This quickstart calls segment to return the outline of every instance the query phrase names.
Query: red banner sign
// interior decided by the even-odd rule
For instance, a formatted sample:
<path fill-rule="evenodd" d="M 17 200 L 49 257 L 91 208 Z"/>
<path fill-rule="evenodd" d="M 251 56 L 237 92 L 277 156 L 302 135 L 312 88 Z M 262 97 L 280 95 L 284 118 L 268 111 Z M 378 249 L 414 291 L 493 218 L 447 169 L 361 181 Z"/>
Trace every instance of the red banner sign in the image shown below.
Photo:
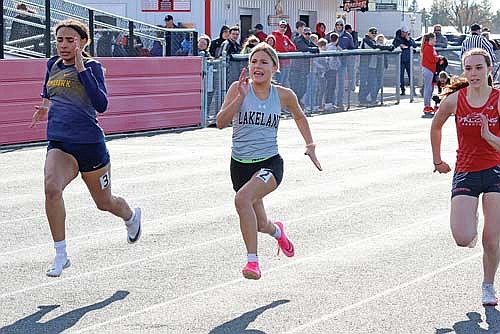
<path fill-rule="evenodd" d="M 343 5 L 342 7 L 344 11 L 348 12 L 352 10 L 353 9 L 358 9 L 362 11 L 367 11 L 368 9 L 368 0 L 343 0 Z"/>

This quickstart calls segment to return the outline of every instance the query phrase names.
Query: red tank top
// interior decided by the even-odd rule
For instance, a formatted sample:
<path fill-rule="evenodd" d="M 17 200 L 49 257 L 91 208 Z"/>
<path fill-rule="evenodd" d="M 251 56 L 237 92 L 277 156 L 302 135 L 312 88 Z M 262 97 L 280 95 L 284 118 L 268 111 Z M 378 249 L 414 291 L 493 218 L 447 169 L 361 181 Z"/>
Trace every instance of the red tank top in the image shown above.
<path fill-rule="evenodd" d="M 483 106 L 478 108 L 470 106 L 467 100 L 467 87 L 459 91 L 455 120 L 456 124 L 458 140 L 457 159 L 455 169 L 458 172 L 471 172 L 484 170 L 500 164 L 500 152 L 495 149 L 484 140 L 481 136 L 481 123 L 480 114 L 484 114 L 488 117 L 490 130 L 495 136 L 500 136 L 499 112 L 498 108 L 499 90 L 493 88 L 487 101 Z"/>

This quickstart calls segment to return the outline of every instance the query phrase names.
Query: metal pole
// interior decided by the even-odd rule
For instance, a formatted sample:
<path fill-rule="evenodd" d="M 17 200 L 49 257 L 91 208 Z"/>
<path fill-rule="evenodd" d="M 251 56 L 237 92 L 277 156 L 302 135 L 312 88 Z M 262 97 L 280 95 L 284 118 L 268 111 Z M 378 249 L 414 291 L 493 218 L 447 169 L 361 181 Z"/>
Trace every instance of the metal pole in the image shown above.
<path fill-rule="evenodd" d="M 208 75 L 207 57 L 202 56 L 202 82 L 201 115 L 201 127 L 204 128 L 207 126 L 208 112 L 207 97 L 208 91 L 207 93 Z"/>
<path fill-rule="evenodd" d="M 382 73 L 379 73 L 381 76 L 380 97 L 380 102 L 382 106 L 384 103 L 384 78 L 385 76 L 384 71 L 385 61 L 387 56 L 386 55 L 382 55 L 380 59 L 380 60 L 382 63 Z M 384 50 L 383 52 L 385 52 Z"/>
<path fill-rule="evenodd" d="M 2 0 L 0 0 L 0 9 L 2 13 L 2 14 L 0 17 L 0 59 L 4 59 L 4 30 L 5 32 L 3 15 L 4 11 L 4 1 Z"/>
<path fill-rule="evenodd" d="M 396 96 L 397 104 L 401 103 L 400 102 L 400 96 L 401 92 L 400 90 L 401 82 L 400 84 L 401 65 L 401 59 L 402 53 L 399 53 L 397 58 L 396 76 L 396 81 L 395 79 L 396 85 Z"/>
<path fill-rule="evenodd" d="M 414 66 L 413 61 L 414 55 L 413 57 L 414 52 L 414 48 L 410 46 L 410 79 L 409 77 L 410 83 L 409 81 L 410 87 L 410 102 L 413 102 L 415 97 L 414 94 L 415 90 L 414 83 L 414 72 L 413 68 Z"/>
<path fill-rule="evenodd" d="M 89 35 L 90 41 L 90 46 L 89 44 L 90 52 L 90 53 L 93 57 L 95 54 L 95 47 L 94 38 L 95 34 L 94 21 L 94 10 L 90 9 L 88 11 L 89 26 L 89 30 L 90 36 Z"/>
<path fill-rule="evenodd" d="M 49 0 L 45 0 L 45 27 L 44 38 L 45 54 L 46 58 L 50 58 L 51 56 L 51 5 L 51 1 Z"/>
<path fill-rule="evenodd" d="M 165 56 L 170 56 L 172 55 L 171 48 L 171 39 L 172 35 L 171 31 L 167 31 L 165 34 L 165 50 L 166 48 Z M 194 42 L 193 43 L 194 45 Z"/>
<path fill-rule="evenodd" d="M 127 41 L 128 49 L 129 51 L 130 52 L 133 50 L 134 46 L 134 35 L 133 37 L 134 29 L 134 25 L 133 21 L 129 21 L 129 35 Z M 129 55 L 131 54 L 129 53 Z"/>
<path fill-rule="evenodd" d="M 405 21 L 404 17 L 405 7 L 405 1 L 407 0 L 402 0 L 402 13 L 401 22 L 404 22 Z"/>
<path fill-rule="evenodd" d="M 198 56 L 198 49 L 197 45 L 198 39 L 198 32 L 196 31 L 194 31 L 192 37 L 192 52 L 193 56 Z"/>
<path fill-rule="evenodd" d="M 229 65 L 228 62 L 229 57 L 228 56 L 226 51 L 223 51 L 222 55 L 221 60 L 222 61 L 220 69 L 221 69 L 221 101 L 223 101 L 225 97 L 227 90 L 227 73 Z"/>

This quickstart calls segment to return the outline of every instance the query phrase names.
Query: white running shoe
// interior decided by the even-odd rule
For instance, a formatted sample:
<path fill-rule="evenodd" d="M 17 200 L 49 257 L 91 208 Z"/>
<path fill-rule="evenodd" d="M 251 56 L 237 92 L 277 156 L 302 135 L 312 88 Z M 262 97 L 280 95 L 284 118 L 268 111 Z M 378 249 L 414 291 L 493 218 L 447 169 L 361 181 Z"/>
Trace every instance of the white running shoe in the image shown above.
<path fill-rule="evenodd" d="M 141 210 L 140 208 L 134 208 L 135 216 L 133 221 L 130 225 L 126 224 L 127 230 L 127 241 L 130 245 L 138 241 L 140 237 L 142 232 L 141 223 Z"/>
<path fill-rule="evenodd" d="M 482 302 L 483 306 L 495 306 L 498 304 L 498 300 L 496 296 L 495 291 L 493 284 L 484 284 L 483 282 L 482 287 Z"/>
<path fill-rule="evenodd" d="M 47 270 L 46 275 L 50 277 L 59 277 L 62 273 L 63 270 L 71 266 L 71 263 L 68 257 L 61 258 L 58 258 L 57 255 L 54 259 L 52 266 Z"/>

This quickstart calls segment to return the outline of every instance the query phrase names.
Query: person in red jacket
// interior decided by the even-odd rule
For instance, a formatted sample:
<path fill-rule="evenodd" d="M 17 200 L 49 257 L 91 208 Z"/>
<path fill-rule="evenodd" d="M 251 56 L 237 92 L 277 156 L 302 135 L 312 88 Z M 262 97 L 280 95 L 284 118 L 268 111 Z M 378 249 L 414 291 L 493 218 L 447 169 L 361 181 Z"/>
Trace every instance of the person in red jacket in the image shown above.
<path fill-rule="evenodd" d="M 289 37 L 285 34 L 287 30 L 288 25 L 285 20 L 280 20 L 278 30 L 272 32 L 272 34 L 275 38 L 275 42 L 274 49 L 279 53 L 291 52 L 295 52 L 296 48 L 294 44 Z M 291 63 L 291 59 L 280 59 L 280 66 L 279 75 L 277 72 L 275 78 L 282 86 L 289 87 L 289 78 Z"/>
<path fill-rule="evenodd" d="M 267 35 L 263 30 L 264 28 L 262 24 L 258 23 L 259 24 L 256 24 L 254 28 L 255 30 L 254 35 L 258 38 L 260 42 L 264 42 L 266 40 L 267 36 Z"/>
<path fill-rule="evenodd" d="M 421 60 L 423 80 L 424 104 L 424 117 L 433 117 L 434 108 L 431 106 L 431 102 L 433 90 L 433 81 L 434 75 L 436 71 L 436 65 L 442 58 L 437 53 L 434 47 L 436 43 L 436 39 L 434 33 L 429 33 L 423 36 L 423 42 L 421 50 Z"/>
<path fill-rule="evenodd" d="M 432 122 L 430 134 L 435 172 L 448 173 L 451 169 L 441 156 L 442 127 L 448 118 L 454 114 L 458 141 L 457 157 L 452 185 L 450 222 L 452 234 L 457 245 L 463 247 L 474 247 L 477 240 L 478 210 L 479 196 L 482 192 L 482 207 L 484 218 L 484 226 L 482 236 L 484 274 L 482 288 L 482 302 L 484 306 L 498 305 L 493 284 L 500 259 L 500 205 L 500 150 L 499 101 L 500 91 L 492 86 L 493 81 L 491 77 L 492 61 L 486 50 L 477 48 L 465 53 L 462 60 L 464 71 L 464 77 L 454 79 L 451 85 L 446 87 L 442 102 Z"/>

